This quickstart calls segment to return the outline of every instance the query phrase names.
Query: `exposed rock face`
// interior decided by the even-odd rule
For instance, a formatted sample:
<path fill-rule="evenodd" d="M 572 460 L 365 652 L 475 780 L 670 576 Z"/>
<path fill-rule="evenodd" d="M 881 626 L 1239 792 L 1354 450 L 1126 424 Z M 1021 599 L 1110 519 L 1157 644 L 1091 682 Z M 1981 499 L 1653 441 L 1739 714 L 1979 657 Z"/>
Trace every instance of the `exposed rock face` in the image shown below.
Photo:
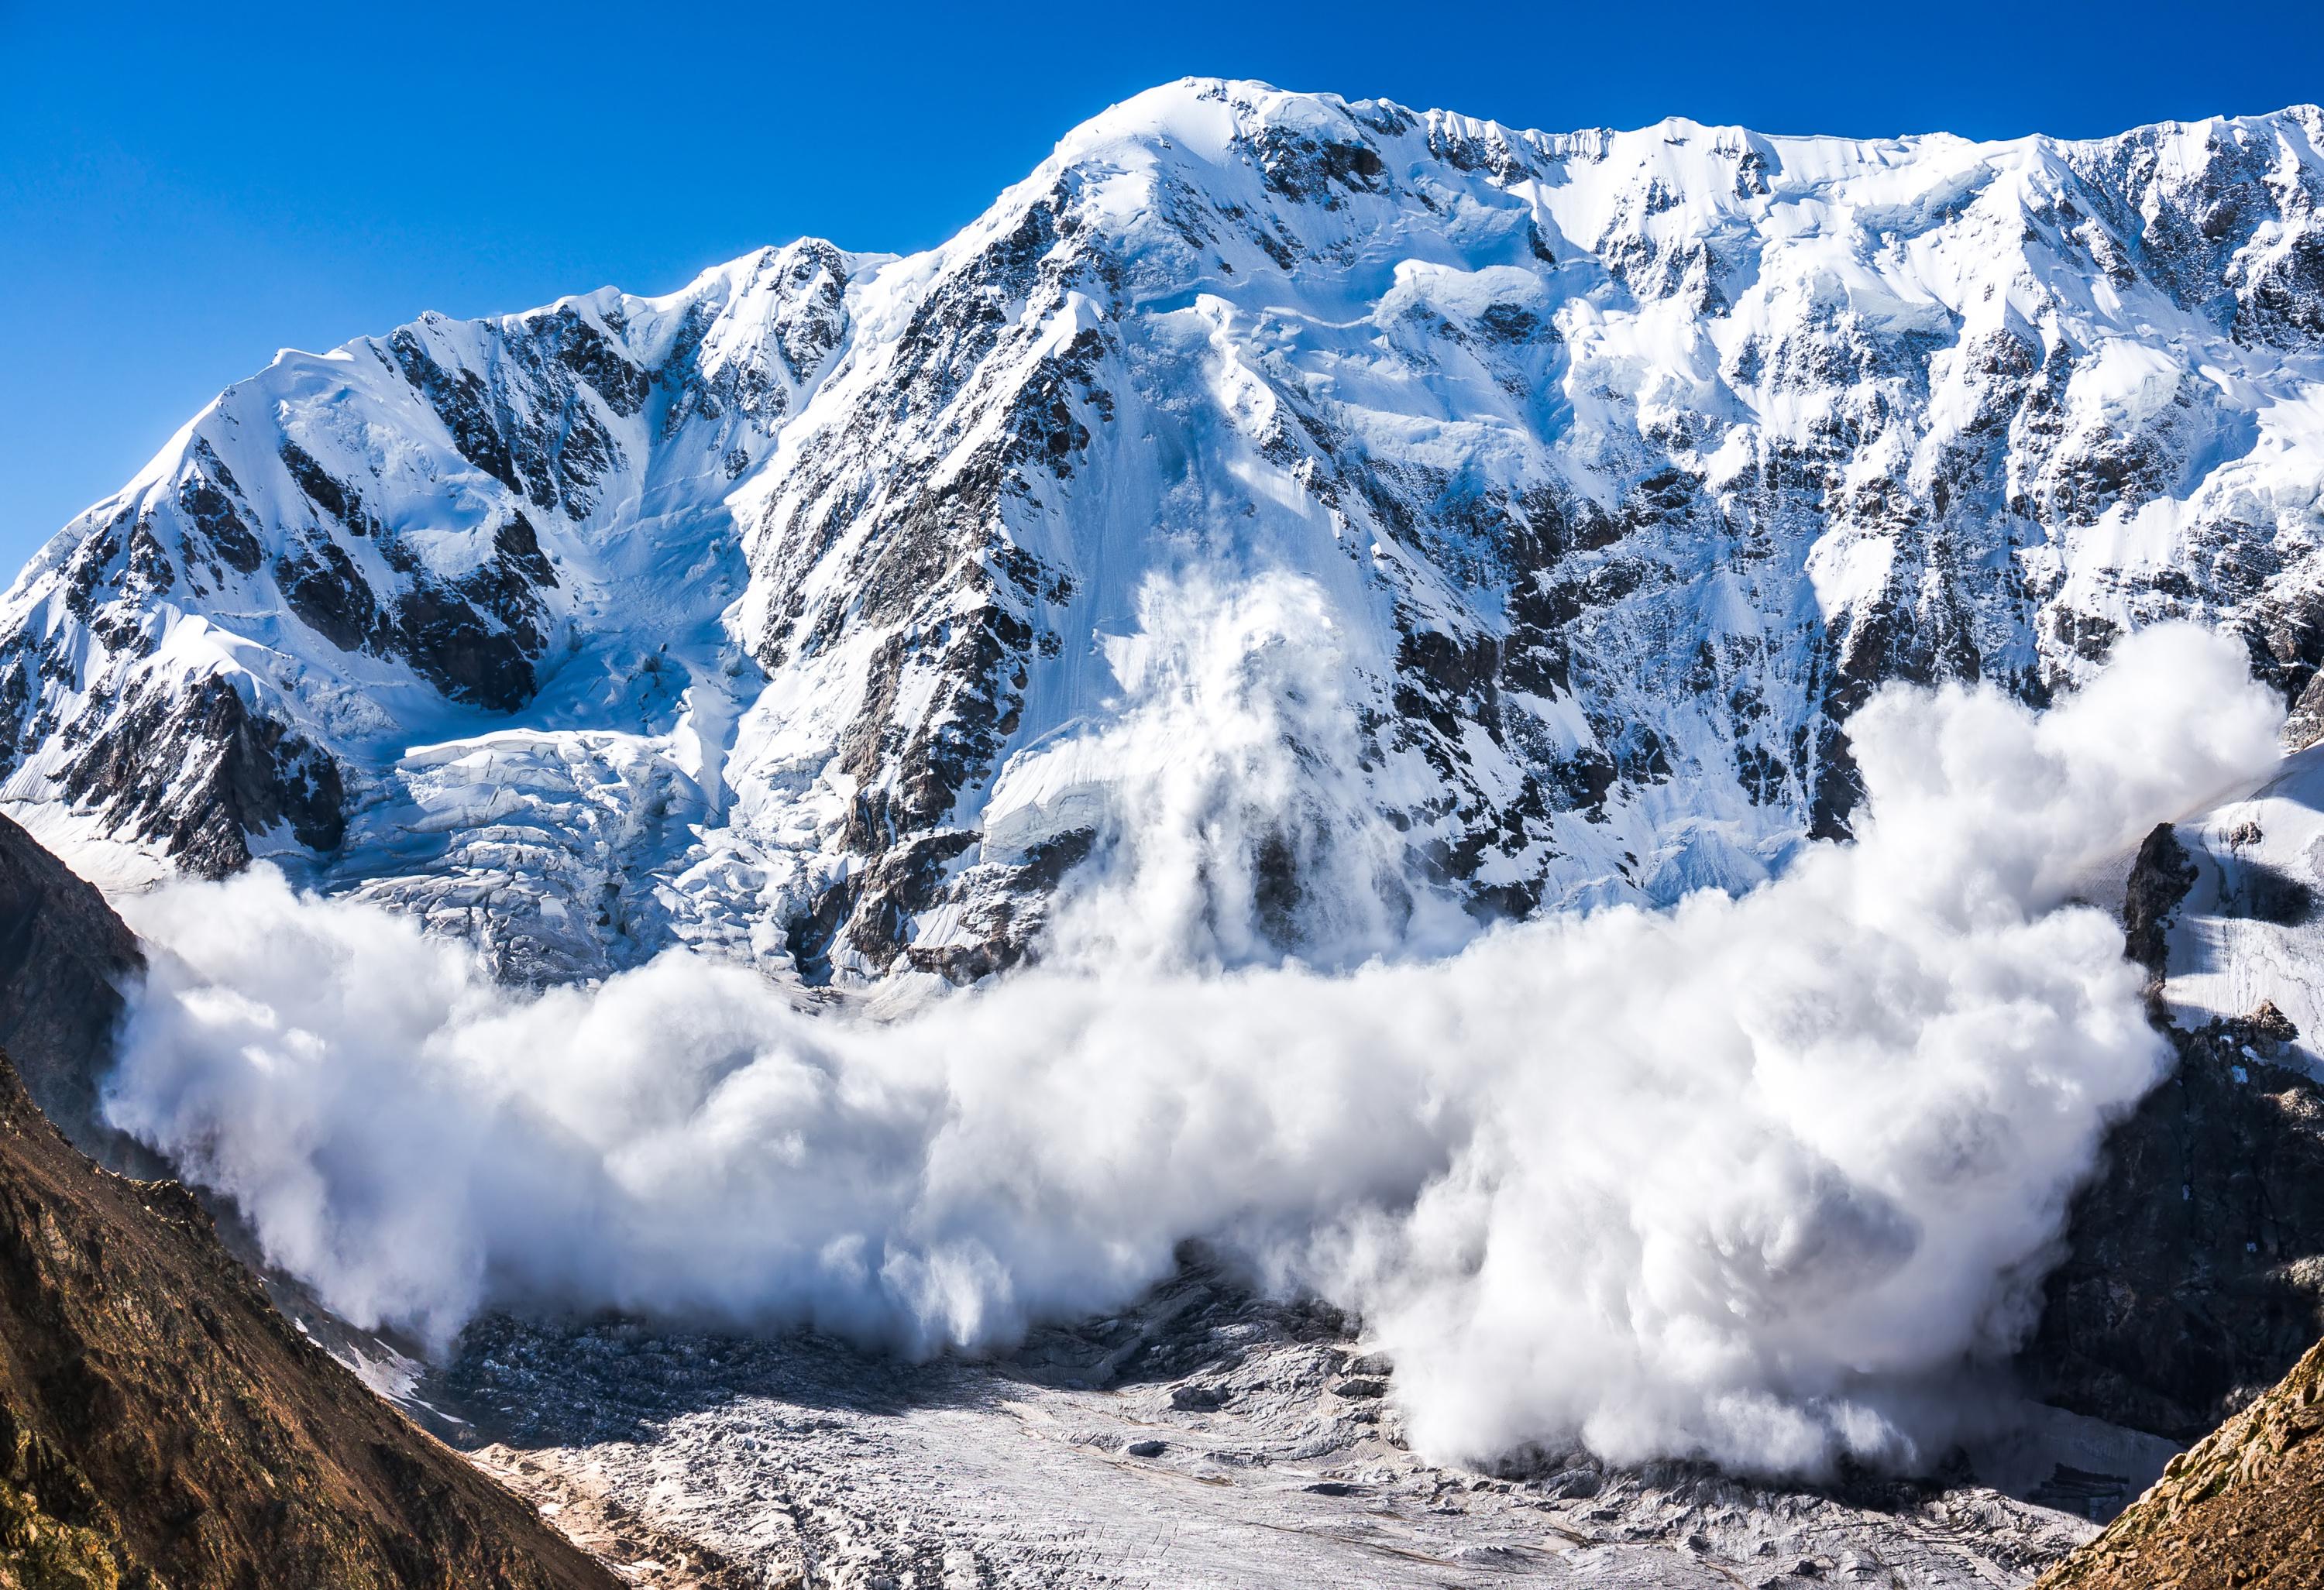
<path fill-rule="evenodd" d="M 119 1168 L 151 1171 L 152 1157 L 100 1120 L 97 1089 L 123 1010 L 124 984 L 142 971 L 143 960 L 134 937 L 96 888 L 77 876 L 10 820 L 0 815 L 0 1048 L 14 1057 L 26 1090 L 74 1142 Z"/>
<path fill-rule="evenodd" d="M 2311 1348 L 2277 1385 L 2172 1463 L 2162 1480 L 2103 1532 L 2039 1580 L 2037 1590 L 2308 1590 L 2324 1585 L 2324 1344 Z"/>
<path fill-rule="evenodd" d="M 2149 835 L 2126 881 L 2127 954 L 2148 969 L 2150 1015 L 2178 1052 L 2175 1071 L 2108 1138 L 2099 1170 L 2073 1203 L 2065 1259 L 2049 1279 L 2046 1312 L 2025 1364 L 2040 1392 L 2070 1408 L 2186 1441 L 2200 1436 L 2280 1377 L 2324 1330 L 2324 1073 L 2317 1042 L 2324 1019 L 2314 969 L 2323 963 L 2324 747 L 2291 755 L 2262 786 Z"/>
<path fill-rule="evenodd" d="M 2271 1007 L 2246 1020 L 2214 1022 L 2195 1032 L 2166 1028 L 2180 1055 L 2176 1070 L 2107 1140 L 2102 1168 L 2072 1204 L 2066 1257 L 2050 1277 L 2043 1321 L 2024 1361 L 2040 1395 L 2068 1409 L 2184 1441 L 2198 1439 L 2283 1372 L 2324 1330 L 2324 1085 L 2281 1062 L 2292 1031 Z"/>
<path fill-rule="evenodd" d="M 1844 832 L 1856 785 L 1839 721 L 1885 679 L 1994 678 L 2033 701 L 2088 671 L 2126 629 L 2177 615 L 2232 626 L 2291 698 L 2324 661 L 2315 354 L 2324 345 L 2324 115 L 2311 106 L 2075 142 L 1785 139 L 1674 121 L 1634 133 L 1527 133 L 1452 115 L 1197 79 L 1144 95 L 1089 123 L 953 242 L 895 262 L 806 243 L 737 261 L 664 299 L 602 292 L 500 321 L 419 323 L 320 357 L 294 354 L 224 396 L 126 490 L 69 527 L 0 604 L 0 788 L 209 872 L 275 853 L 485 942 L 513 977 L 589 976 L 686 941 L 810 980 L 981 975 L 1022 956 L 1119 769 L 1087 753 L 1120 701 L 1142 581 L 1178 568 L 1296 570 L 1327 593 L 1370 806 L 1402 826 L 1422 872 L 1482 914 L 1757 881 L 1806 834 Z"/>
<path fill-rule="evenodd" d="M 34 1590 L 334 1585 L 365 1590 L 612 1586 L 613 1577 L 544 1525 L 532 1510 L 411 1426 L 277 1314 L 250 1274 L 220 1246 L 201 1208 L 176 1183 L 130 1181 L 99 1170 L 56 1134 L 0 1056 L 0 1581 Z"/>
<path fill-rule="evenodd" d="M 2243 976 L 2234 985 L 2256 1007 L 2226 1016 L 2174 997 L 2205 925 L 2225 912 L 2279 936 L 2283 912 L 2268 904 L 2305 887 L 2255 852 L 2264 841 L 2249 797 L 2181 825 L 2160 824 L 2144 841 L 2126 884 L 2126 954 L 2149 970 L 2149 1015 L 2177 1052 L 2173 1072 L 2107 1138 L 2100 1166 L 2072 1204 L 2065 1256 L 2048 1279 L 2044 1314 L 2023 1364 L 2039 1395 L 2074 1411 L 2187 1442 L 2202 1436 L 2276 1380 L 2324 1330 L 2324 1091 L 2301 1030 L 2261 988 L 2301 987 Z M 2311 752 L 2271 782 L 2270 790 L 2303 789 Z"/>
<path fill-rule="evenodd" d="M 2127 881 L 2125 905 L 2126 953 L 2130 960 L 2144 968 L 2157 990 L 2168 974 L 2168 931 L 2172 918 L 2200 876 L 2197 868 L 2168 823 L 2157 825 L 2142 843 Z"/>

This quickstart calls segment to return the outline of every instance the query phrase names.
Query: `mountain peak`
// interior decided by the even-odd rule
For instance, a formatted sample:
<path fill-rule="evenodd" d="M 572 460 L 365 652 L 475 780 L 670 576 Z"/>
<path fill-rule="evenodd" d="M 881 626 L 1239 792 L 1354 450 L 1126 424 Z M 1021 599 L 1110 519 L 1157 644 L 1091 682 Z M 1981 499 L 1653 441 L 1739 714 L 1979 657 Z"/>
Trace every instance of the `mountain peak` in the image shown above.
<path fill-rule="evenodd" d="M 260 854 L 485 940 L 512 976 L 586 976 L 688 942 L 810 981 L 978 976 L 1032 951 L 1048 899 L 1125 793 L 1106 735 L 1133 706 L 1155 582 L 1296 574 L 1330 620 L 1352 749 L 1327 798 L 1396 823 L 1419 877 L 1484 914 L 1751 884 L 1809 835 L 1844 832 L 1855 786 L 1841 723 L 1881 680 L 1980 676 L 2037 698 L 2085 673 L 2121 631 L 2174 614 L 2242 627 L 2288 692 L 2324 664 L 2309 354 L 2324 344 L 2324 174 L 2311 111 L 2081 143 L 1775 138 L 1674 118 L 1629 132 L 1527 133 L 1452 114 L 1199 77 L 1153 88 L 1092 118 L 956 238 L 900 262 L 806 239 L 744 254 L 654 299 L 602 290 L 512 317 L 422 319 L 323 356 L 294 355 L 221 397 L 124 491 L 75 523 L 0 604 L 0 792 L 129 857 L 217 871 Z M 1330 892 L 1318 879 L 1268 932 L 1291 943 Z"/>

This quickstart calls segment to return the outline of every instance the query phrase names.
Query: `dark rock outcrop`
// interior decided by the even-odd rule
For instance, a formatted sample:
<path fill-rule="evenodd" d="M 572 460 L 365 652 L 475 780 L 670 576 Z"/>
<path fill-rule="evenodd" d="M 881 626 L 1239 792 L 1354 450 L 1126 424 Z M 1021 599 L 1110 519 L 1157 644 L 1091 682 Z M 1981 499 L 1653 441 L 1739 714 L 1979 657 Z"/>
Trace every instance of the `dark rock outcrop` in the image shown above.
<path fill-rule="evenodd" d="M 135 699 L 116 721 L 94 737 L 62 784 L 71 802 L 112 818 L 119 832 L 154 843 L 199 877 L 221 878 L 250 864 L 249 838 L 281 827 L 318 852 L 336 849 L 345 832 L 345 792 L 339 767 L 326 752 L 264 711 L 253 707 L 232 680 L 214 674 L 181 693 L 150 692 Z"/>
<path fill-rule="evenodd" d="M 2158 988 L 2165 974 L 2167 950 L 2165 939 L 2171 918 L 2198 878 L 2197 868 L 2168 823 L 2159 823 L 2146 837 L 2134 864 L 2126 892 L 2125 920 L 2127 957 L 2147 970 L 2151 988 Z"/>
<path fill-rule="evenodd" d="M 123 988 L 142 972 L 143 960 L 134 936 L 94 887 L 77 876 L 10 819 L 0 815 L 0 1047 L 14 1057 L 25 1088 L 39 1106 L 75 1144 L 117 1169 L 150 1173 L 160 1169 L 137 1145 L 103 1124 L 97 1107 L 97 1083 L 124 1007 Z"/>
<path fill-rule="evenodd" d="M 2298 1032 L 2273 1005 L 2190 1032 L 2172 1024 L 2159 997 L 2163 932 L 2195 873 L 2184 849 L 2165 826 L 2149 834 L 2127 884 L 2127 954 L 2151 972 L 2150 1016 L 2176 1050 L 2173 1071 L 2108 1135 L 2100 1169 L 2073 1200 L 2064 1259 L 2048 1279 L 2043 1318 L 2021 1363 L 2038 1395 L 2073 1411 L 2184 1441 L 2198 1438 L 2278 1378 L 2324 1330 L 2324 1089 L 2284 1052 Z"/>

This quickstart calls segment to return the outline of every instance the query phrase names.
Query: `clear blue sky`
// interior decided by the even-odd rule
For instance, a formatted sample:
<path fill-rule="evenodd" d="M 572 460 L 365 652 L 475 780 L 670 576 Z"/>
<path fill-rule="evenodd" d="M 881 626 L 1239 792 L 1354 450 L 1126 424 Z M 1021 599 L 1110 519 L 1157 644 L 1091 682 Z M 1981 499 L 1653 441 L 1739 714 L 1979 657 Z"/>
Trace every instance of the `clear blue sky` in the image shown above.
<path fill-rule="evenodd" d="M 1526 126 L 1637 125 L 1674 114 L 1780 132 L 2101 134 L 2141 123 L 2324 99 L 2324 5 L 2310 4 L 1817 4 L 1771 9 L 1737 0 L 1554 5 L 1176 3 L 739 6 L 461 4 L 28 5 L 0 0 L 0 299 L 9 317 L 0 394 L 0 580 L 69 516 L 124 482 L 200 403 L 286 345 L 319 349 L 434 308 L 459 316 L 513 310 L 606 283 L 656 293 L 752 246 L 814 233 L 857 248 L 908 250 L 937 243 L 1037 162 L 1071 124 L 1144 87 L 1194 72 L 1259 77 L 1284 85 L 1454 108 Z"/>

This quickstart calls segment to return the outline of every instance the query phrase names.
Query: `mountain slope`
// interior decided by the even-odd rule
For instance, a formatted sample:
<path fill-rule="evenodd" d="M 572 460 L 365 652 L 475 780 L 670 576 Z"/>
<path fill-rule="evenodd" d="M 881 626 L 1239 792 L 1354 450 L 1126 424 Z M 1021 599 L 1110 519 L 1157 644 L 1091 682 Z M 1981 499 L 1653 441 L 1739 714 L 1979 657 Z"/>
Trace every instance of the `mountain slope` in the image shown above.
<path fill-rule="evenodd" d="M 2035 701 L 2087 670 L 2123 630 L 2178 614 L 2236 626 L 2287 696 L 2305 692 L 2324 656 L 2316 549 L 2324 519 L 2324 117 L 2313 106 L 2084 142 L 1782 139 L 1683 123 L 1556 135 L 1245 83 L 1186 80 L 1098 116 L 951 243 L 899 262 L 804 243 L 737 262 L 658 300 L 604 292 L 494 322 L 423 321 L 321 357 L 291 354 L 206 410 L 129 488 L 69 527 L 0 602 L 0 793 L 97 837 L 213 873 L 262 852 L 484 940 L 511 977 L 587 977 L 688 942 L 808 981 L 979 976 L 1023 955 L 1074 862 L 1116 841 L 1123 803 L 1152 775 L 1108 734 L 1160 688 L 1196 593 L 1289 573 L 1305 593 L 1280 622 L 1203 630 L 1204 646 L 1257 657 L 1289 627 L 1329 635 L 1328 712 L 1351 743 L 1309 753 L 1298 817 L 1248 837 L 1248 925 L 1193 947 L 1213 960 L 1390 948 L 1405 899 L 1345 942 L 1333 849 L 1355 820 L 1388 817 L 1418 882 L 1484 914 L 1753 883 L 1806 836 L 1843 832 L 1856 787 L 1840 721 L 1883 679 L 1991 676 Z M 1230 667 L 1232 701 L 1280 739 L 1316 721 L 1314 685 Z"/>
<path fill-rule="evenodd" d="M 101 1121 L 96 1103 L 128 982 L 144 972 L 138 942 L 102 897 L 13 823 L 0 817 L 0 1584 L 23 1586 L 141 1585 L 578 1585 L 612 1582 L 514 1500 L 396 1415 L 274 1309 L 192 1198 L 173 1182 L 126 1181 L 93 1166 L 51 1124 L 69 1123 L 73 1139 L 140 1172 L 153 1157 Z"/>
<path fill-rule="evenodd" d="M 77 876 L 10 820 L 0 815 L 0 1048 L 14 1057 L 25 1086 L 42 1109 L 79 1146 L 107 1160 L 112 1169 L 158 1171 L 152 1156 L 101 1120 L 97 1092 L 99 1057 L 108 1057 L 124 1007 L 124 985 L 142 973 L 143 960 L 135 938 L 95 887 Z"/>
<path fill-rule="evenodd" d="M 2300 1062 L 2290 1024 L 2270 1005 L 2253 1016 L 2163 1029 L 2178 1055 L 2171 1074 L 2108 1134 L 2099 1164 L 2074 1199 L 2064 1252 L 2048 1276 L 2042 1320 L 2019 1361 L 2030 1389 L 2049 1403 L 2185 1442 L 2197 1439 L 2278 1377 L 2324 1330 L 2324 1089 Z"/>
<path fill-rule="evenodd" d="M 2233 1590 L 2263 1585 L 2273 1590 L 2306 1590 L 2324 1583 L 2324 1345 L 2311 1349 L 2278 1384 L 2173 1462 L 2162 1479 L 2099 1535 L 2040 1579 L 2035 1590 Z"/>
<path fill-rule="evenodd" d="M 176 1183 L 129 1181 L 97 1169 L 50 1127 L 0 1055 L 0 1582 L 27 1586 L 326 1585 L 354 1586 L 602 1586 L 613 1581 L 517 1500 L 410 1426 L 274 1311 L 252 1277 L 220 1246 L 200 1206 Z"/>

